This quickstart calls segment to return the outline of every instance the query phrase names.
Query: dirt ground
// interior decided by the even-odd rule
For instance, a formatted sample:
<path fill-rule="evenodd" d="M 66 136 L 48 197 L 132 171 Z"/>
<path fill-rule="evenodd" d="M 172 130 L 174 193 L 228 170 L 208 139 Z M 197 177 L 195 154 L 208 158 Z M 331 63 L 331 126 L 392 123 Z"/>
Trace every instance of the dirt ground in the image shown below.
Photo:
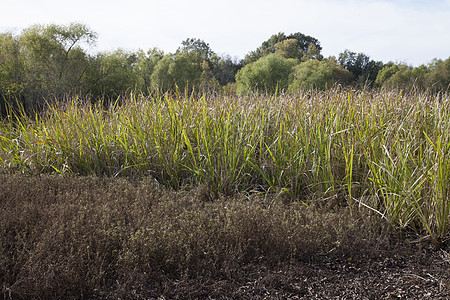
<path fill-rule="evenodd" d="M 193 279 L 173 281 L 168 280 L 153 290 L 145 289 L 133 289 L 130 294 L 123 296 L 138 299 L 312 299 L 450 299 L 450 257 L 448 251 L 442 250 L 429 252 L 424 250 L 414 252 L 414 249 L 397 249 L 395 253 L 384 253 L 388 256 L 382 255 L 365 259 L 363 255 L 356 260 L 351 258 L 341 259 L 330 259 L 324 258 L 309 262 L 299 262 L 275 266 L 265 263 L 256 263 L 245 266 L 236 271 L 229 272 L 221 278 L 198 277 Z"/>

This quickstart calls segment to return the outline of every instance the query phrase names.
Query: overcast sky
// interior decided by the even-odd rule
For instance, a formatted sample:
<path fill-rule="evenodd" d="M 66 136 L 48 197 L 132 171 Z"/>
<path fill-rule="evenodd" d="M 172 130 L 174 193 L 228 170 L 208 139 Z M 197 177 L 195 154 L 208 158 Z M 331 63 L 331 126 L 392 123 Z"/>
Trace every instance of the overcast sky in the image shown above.
<path fill-rule="evenodd" d="M 430 61 L 434 58 L 447 59 L 450 55 L 450 0 L 288 0 L 231 0 L 225 1 L 203 0 L 121 0 L 0 0 L 0 32 L 11 31 L 18 33 L 23 29 L 35 24 L 68 24 L 72 22 L 82 22 L 99 34 L 96 50 L 100 51 L 121 48 L 133 50 L 157 47 L 167 52 L 174 52 L 185 38 L 199 38 L 210 44 L 212 50 L 219 54 L 227 54 L 241 58 L 259 46 L 273 34 L 280 32 L 291 33 L 299 32 L 318 38 L 323 48 L 322 53 L 326 56 L 337 55 L 346 49 L 356 52 L 363 52 L 375 60 L 403 62 L 416 66 Z"/>

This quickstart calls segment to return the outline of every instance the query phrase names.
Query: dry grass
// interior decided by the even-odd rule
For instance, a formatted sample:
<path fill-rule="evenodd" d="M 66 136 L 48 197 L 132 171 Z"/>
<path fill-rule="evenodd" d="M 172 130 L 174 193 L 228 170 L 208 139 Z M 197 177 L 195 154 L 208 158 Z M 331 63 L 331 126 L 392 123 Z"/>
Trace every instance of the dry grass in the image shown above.
<path fill-rule="evenodd" d="M 358 259 L 390 246 L 393 231 L 368 214 L 350 216 L 348 209 L 324 209 L 274 197 L 236 195 L 230 198 L 223 196 L 213 202 L 205 200 L 205 188 L 199 188 L 189 192 L 173 191 L 161 187 L 149 178 L 138 182 L 130 182 L 123 179 L 103 179 L 96 177 L 80 177 L 4 175 L 0 179 L 0 275 L 3 297 L 12 299 L 113 298 L 139 298 L 135 294 L 158 297 L 167 282 L 199 277 L 217 279 L 231 278 L 245 266 L 257 262 L 272 265 L 294 261 L 313 261 L 325 256 Z"/>

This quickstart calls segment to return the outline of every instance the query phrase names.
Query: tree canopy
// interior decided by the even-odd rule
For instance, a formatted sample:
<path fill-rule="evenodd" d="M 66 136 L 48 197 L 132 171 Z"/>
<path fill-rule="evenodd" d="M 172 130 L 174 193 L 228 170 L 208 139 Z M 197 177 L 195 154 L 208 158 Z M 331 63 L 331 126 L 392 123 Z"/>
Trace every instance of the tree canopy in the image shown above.
<path fill-rule="evenodd" d="M 0 33 L 0 107 L 2 116 L 6 114 L 6 106 L 18 102 L 31 109 L 53 99 L 61 99 L 71 94 L 89 95 L 94 99 L 114 99 L 130 90 L 137 90 L 145 93 L 157 90 L 165 92 L 174 90 L 195 89 L 199 91 L 222 90 L 243 92 L 252 91 L 262 91 L 271 93 L 276 90 L 295 91 L 302 87 L 312 87 L 324 89 L 334 84 L 380 87 L 411 88 L 429 89 L 435 91 L 448 91 L 450 83 L 450 58 L 443 60 L 436 59 L 427 65 L 415 67 L 400 63 L 388 63 L 372 60 L 368 55 L 347 50 L 339 54 L 337 58 L 332 57 L 324 58 L 321 53 L 322 47 L 317 39 L 299 32 L 290 34 L 278 33 L 273 35 L 256 49 L 248 53 L 243 60 L 215 53 L 207 42 L 197 38 L 186 38 L 174 53 L 165 53 L 157 48 L 146 50 L 129 51 L 121 49 L 93 54 L 92 50 L 97 40 L 97 34 L 84 24 L 73 23 L 66 25 L 35 25 L 23 30 L 20 34 Z"/>
<path fill-rule="evenodd" d="M 201 71 L 200 66 L 196 64 L 188 54 L 183 54 L 174 56 L 168 55 L 164 56 L 157 64 L 151 77 L 154 87 L 163 91 L 168 90 L 173 90 L 176 88 L 183 90 L 189 86 L 196 86 L 200 83 Z"/>
<path fill-rule="evenodd" d="M 246 64 L 257 61 L 259 59 L 269 54 L 274 53 L 278 50 L 280 52 L 285 53 L 287 58 L 293 58 L 301 60 L 304 55 L 308 52 L 310 45 L 314 45 L 315 49 L 316 49 L 320 52 L 322 48 L 319 41 L 315 38 L 310 36 L 305 35 L 299 32 L 288 35 L 284 33 L 280 32 L 280 33 L 273 35 L 267 40 L 262 43 L 260 47 L 246 55 L 243 61 L 244 64 Z"/>
<path fill-rule="evenodd" d="M 43 103 L 43 99 L 60 98 L 74 91 L 85 92 L 83 85 L 86 73 L 90 63 L 90 57 L 87 53 L 87 49 L 94 44 L 97 38 L 97 34 L 83 24 L 73 23 L 66 26 L 60 25 L 36 25 L 24 30 L 20 36 L 15 36 L 11 34 L 2 34 L 0 39 L 2 42 L 0 48 L 1 57 L 0 66 L 0 90 L 4 101 L 21 98 L 25 105 L 32 106 Z"/>
<path fill-rule="evenodd" d="M 377 77 L 378 73 L 383 66 L 382 62 L 372 60 L 369 56 L 363 53 L 356 53 L 349 50 L 345 50 L 345 51 L 339 54 L 338 61 L 339 64 L 354 75 L 357 82 L 361 84 L 367 84 L 372 85 L 375 81 Z"/>
<path fill-rule="evenodd" d="M 350 83 L 354 75 L 349 71 L 338 65 L 336 61 L 332 59 L 322 60 L 323 61 L 315 60 L 309 60 L 296 66 L 293 73 L 293 79 L 289 87 L 289 91 L 295 92 L 304 87 L 309 88 L 313 88 L 324 89 L 338 83 L 345 85 Z"/>
<path fill-rule="evenodd" d="M 290 75 L 292 72 L 293 68 L 298 62 L 298 60 L 290 58 L 286 58 L 276 54 L 269 54 L 252 63 L 248 64 L 239 71 L 236 76 L 236 81 L 238 84 L 238 89 L 241 93 L 249 91 L 260 91 L 272 93 L 276 90 L 286 90 L 289 84 Z"/>
<path fill-rule="evenodd" d="M 429 89 L 433 91 L 448 91 L 450 88 L 450 57 L 445 60 L 446 61 L 434 59 L 429 65 L 422 65 L 416 68 L 403 64 L 387 63 L 379 72 L 376 79 L 376 85 L 388 88 L 394 88 L 409 89 L 414 88 L 425 89 Z"/>

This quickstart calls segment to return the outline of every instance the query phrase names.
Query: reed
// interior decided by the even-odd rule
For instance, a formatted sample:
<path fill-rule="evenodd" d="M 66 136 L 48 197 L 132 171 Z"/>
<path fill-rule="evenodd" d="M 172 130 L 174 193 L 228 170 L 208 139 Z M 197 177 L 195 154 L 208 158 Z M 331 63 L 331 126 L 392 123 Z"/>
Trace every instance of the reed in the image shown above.
<path fill-rule="evenodd" d="M 285 193 L 307 205 L 314 200 L 333 201 L 338 200 L 351 208 L 368 207 L 395 226 L 412 228 L 428 234 L 432 240 L 439 244 L 448 236 L 450 165 L 450 102 L 447 94 L 437 94 L 395 91 L 344 90 L 337 87 L 324 92 L 305 90 L 295 94 L 281 94 L 273 96 L 254 94 L 238 97 L 230 95 L 214 96 L 170 96 L 146 97 L 132 94 L 122 101 L 108 106 L 83 102 L 76 98 L 66 103 L 50 105 L 46 112 L 31 117 L 20 111 L 0 125 L 0 162 L 3 168 L 15 172 L 38 174 L 55 172 L 65 175 L 123 176 L 128 177 L 151 176 L 159 183 L 176 189 L 205 186 L 212 198 L 241 191 Z"/>

